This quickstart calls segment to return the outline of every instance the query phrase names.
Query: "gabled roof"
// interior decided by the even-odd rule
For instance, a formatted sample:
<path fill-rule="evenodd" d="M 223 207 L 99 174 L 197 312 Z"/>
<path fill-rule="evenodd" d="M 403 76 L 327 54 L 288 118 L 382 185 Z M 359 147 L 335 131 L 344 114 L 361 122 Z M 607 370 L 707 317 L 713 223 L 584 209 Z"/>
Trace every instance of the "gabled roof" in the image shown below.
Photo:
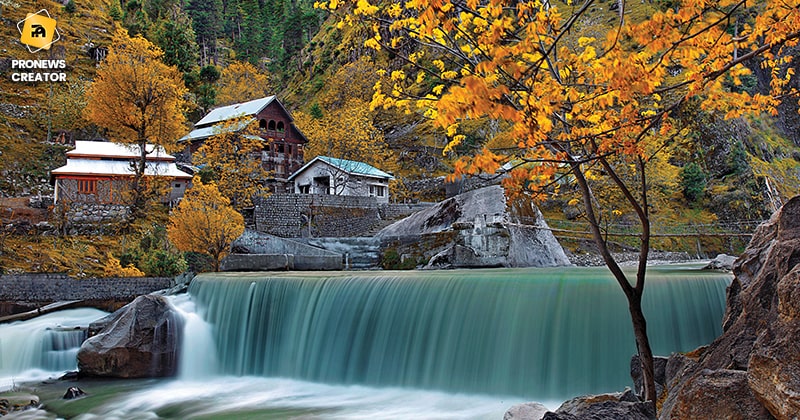
<path fill-rule="evenodd" d="M 225 131 L 238 131 L 243 129 L 256 120 L 250 118 L 248 119 L 242 119 L 235 125 L 230 125 L 226 126 L 222 125 L 214 125 L 195 129 L 183 137 L 178 140 L 178 142 L 193 141 L 207 138 Z"/>
<path fill-rule="evenodd" d="M 131 177 L 134 173 L 130 161 L 123 161 L 88 159 L 68 159 L 67 164 L 51 171 L 51 177 L 72 175 L 75 176 L 110 176 L 115 177 L 124 176 Z M 145 167 L 145 176 L 156 176 L 169 177 L 183 179 L 191 179 L 192 176 L 178 169 L 175 163 L 171 162 L 157 161 L 149 161 Z"/>
<path fill-rule="evenodd" d="M 140 157 L 140 150 L 138 145 L 132 144 L 124 144 L 108 142 L 90 141 L 75 141 L 75 149 L 65 153 L 68 159 L 85 158 L 130 159 L 135 159 Z M 174 161 L 175 157 L 167 153 L 163 147 L 157 145 L 147 144 L 145 148 L 148 152 L 147 157 L 147 161 Z"/>
<path fill-rule="evenodd" d="M 217 108 L 211 111 L 199 121 L 195 124 L 195 128 L 214 124 L 241 116 L 251 116 L 258 113 L 275 100 L 275 95 L 266 97 L 245 102 Z"/>
<path fill-rule="evenodd" d="M 67 152 L 67 164 L 51 171 L 51 183 L 56 176 L 74 175 L 79 176 L 133 176 L 133 171 L 131 163 L 140 157 L 138 145 L 114 143 L 110 142 L 76 141 L 75 149 Z M 148 144 L 145 149 L 152 152 L 148 154 L 144 176 L 161 176 L 186 179 L 191 179 L 192 176 L 178 169 L 175 163 L 175 157 L 166 153 L 163 147 L 155 145 Z"/>
<path fill-rule="evenodd" d="M 323 162 L 337 169 L 352 175 L 358 175 L 376 178 L 387 179 L 393 179 L 393 176 L 364 162 L 335 158 L 324 156 L 317 156 L 294 173 L 288 178 L 289 181 L 318 161 Z"/>

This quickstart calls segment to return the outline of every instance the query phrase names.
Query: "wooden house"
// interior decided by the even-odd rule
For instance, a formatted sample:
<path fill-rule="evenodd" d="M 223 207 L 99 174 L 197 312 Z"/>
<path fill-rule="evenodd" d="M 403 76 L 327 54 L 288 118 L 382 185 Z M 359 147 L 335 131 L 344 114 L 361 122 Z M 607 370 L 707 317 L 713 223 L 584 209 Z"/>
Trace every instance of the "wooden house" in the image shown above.
<path fill-rule="evenodd" d="M 280 192 L 288 185 L 288 177 L 304 164 L 303 147 L 308 141 L 302 132 L 296 128 L 290 114 L 274 95 L 263 98 L 217 108 L 211 111 L 195 124 L 191 132 L 178 141 L 187 145 L 185 151 L 190 155 L 196 153 L 205 140 L 223 130 L 239 130 L 251 124 L 257 124 L 259 137 L 265 142 L 261 158 L 263 167 L 272 173 L 274 178 L 271 187 Z M 227 124 L 236 119 L 241 119 L 240 124 L 235 125 Z"/>

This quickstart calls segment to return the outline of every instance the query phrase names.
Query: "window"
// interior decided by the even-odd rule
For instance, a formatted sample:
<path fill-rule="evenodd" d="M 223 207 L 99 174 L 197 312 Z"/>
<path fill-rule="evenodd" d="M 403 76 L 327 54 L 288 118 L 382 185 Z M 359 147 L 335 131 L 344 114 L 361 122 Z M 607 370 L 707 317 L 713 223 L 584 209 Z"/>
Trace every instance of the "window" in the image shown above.
<path fill-rule="evenodd" d="M 301 194 L 309 194 L 310 192 L 310 185 L 301 185 L 298 187 L 300 195 Z"/>
<path fill-rule="evenodd" d="M 384 197 L 385 195 L 385 187 L 383 186 L 371 185 L 369 187 L 369 196 L 373 196 Z"/>
<path fill-rule="evenodd" d="M 277 153 L 284 153 L 284 143 L 279 143 L 276 145 Z"/>
<path fill-rule="evenodd" d="M 97 180 L 78 180 L 77 182 L 78 188 L 78 192 L 82 194 L 96 194 L 97 190 Z"/>
<path fill-rule="evenodd" d="M 270 130 L 275 131 L 276 127 L 276 123 L 274 120 L 270 120 L 268 124 L 268 130 Z"/>
<path fill-rule="evenodd" d="M 259 128 L 262 129 L 266 129 L 267 127 L 267 121 L 264 119 L 260 119 L 259 122 Z"/>
<path fill-rule="evenodd" d="M 284 121 L 278 121 L 277 124 L 277 131 L 281 132 L 285 131 Z"/>
<path fill-rule="evenodd" d="M 182 187 L 182 184 L 180 183 L 176 183 L 173 185 L 175 186 L 173 187 L 178 189 Z"/>

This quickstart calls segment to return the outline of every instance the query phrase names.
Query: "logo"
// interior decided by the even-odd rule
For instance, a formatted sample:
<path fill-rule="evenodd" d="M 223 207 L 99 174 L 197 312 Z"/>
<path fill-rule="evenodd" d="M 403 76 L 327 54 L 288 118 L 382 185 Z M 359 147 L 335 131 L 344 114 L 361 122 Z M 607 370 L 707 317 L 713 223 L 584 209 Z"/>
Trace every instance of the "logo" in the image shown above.
<path fill-rule="evenodd" d="M 21 43 L 25 44 L 31 53 L 37 52 L 43 49 L 48 50 L 52 44 L 60 39 L 60 35 L 56 27 L 56 20 L 50 17 L 49 13 L 44 9 L 34 13 L 29 13 L 26 18 L 18 22 L 17 26 L 21 36 L 20 39 Z"/>

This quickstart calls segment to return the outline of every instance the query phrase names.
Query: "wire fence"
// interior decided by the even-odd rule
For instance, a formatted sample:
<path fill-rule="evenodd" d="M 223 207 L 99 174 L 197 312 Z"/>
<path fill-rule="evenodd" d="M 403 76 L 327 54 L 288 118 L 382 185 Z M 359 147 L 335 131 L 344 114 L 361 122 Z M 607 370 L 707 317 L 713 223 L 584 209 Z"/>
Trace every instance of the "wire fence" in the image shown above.
<path fill-rule="evenodd" d="M 745 221 L 730 221 L 726 222 L 677 224 L 651 223 L 651 237 L 739 237 L 750 237 L 763 220 L 749 220 Z M 582 235 L 591 236 L 590 223 L 581 221 L 559 220 L 548 221 L 549 230 L 557 234 Z M 611 223 L 600 227 L 605 236 L 614 237 L 637 237 L 641 235 L 641 225 L 629 223 Z M 521 217 L 520 222 L 526 225 L 537 225 L 537 220 L 533 218 Z"/>

